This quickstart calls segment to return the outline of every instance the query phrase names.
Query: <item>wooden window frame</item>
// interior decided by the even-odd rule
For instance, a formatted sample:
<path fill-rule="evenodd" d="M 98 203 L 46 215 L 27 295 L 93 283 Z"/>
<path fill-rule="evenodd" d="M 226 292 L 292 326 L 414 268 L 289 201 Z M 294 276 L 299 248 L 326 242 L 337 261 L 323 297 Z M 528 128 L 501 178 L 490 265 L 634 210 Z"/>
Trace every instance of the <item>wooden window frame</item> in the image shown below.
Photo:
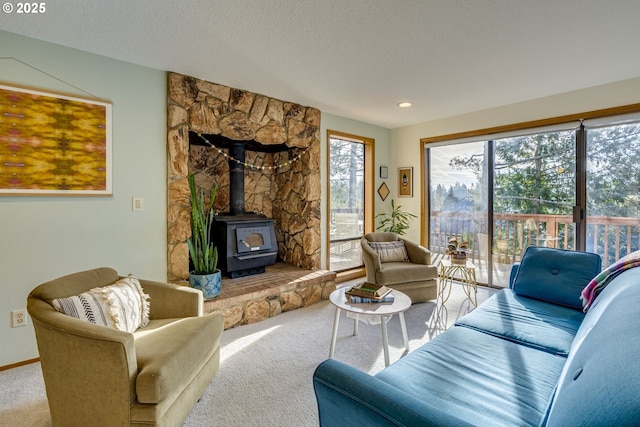
<path fill-rule="evenodd" d="M 330 168 L 330 139 L 335 138 L 364 144 L 364 220 L 363 228 L 364 234 L 373 231 L 374 221 L 374 203 L 375 191 L 374 187 L 375 179 L 375 139 L 347 133 L 328 129 L 327 131 L 326 158 L 327 181 L 326 186 L 327 201 L 326 205 L 325 226 L 326 230 L 325 237 L 327 243 L 325 248 L 326 264 L 330 270 L 330 226 L 329 222 L 331 205 L 330 200 L 330 182 L 329 178 Z M 362 276 L 365 274 L 364 267 L 358 268 L 338 273 L 338 282 L 343 281 Z"/>

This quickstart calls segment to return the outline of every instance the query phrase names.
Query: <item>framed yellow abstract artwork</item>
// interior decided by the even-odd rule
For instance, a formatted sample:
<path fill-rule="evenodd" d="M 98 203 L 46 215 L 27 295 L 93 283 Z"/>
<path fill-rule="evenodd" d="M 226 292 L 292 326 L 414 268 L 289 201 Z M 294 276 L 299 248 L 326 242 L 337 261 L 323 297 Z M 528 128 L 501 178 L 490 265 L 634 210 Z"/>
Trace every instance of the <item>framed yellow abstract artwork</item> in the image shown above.
<path fill-rule="evenodd" d="M 111 163 L 112 159 L 111 134 L 112 104 L 105 101 L 47 92 L 0 83 L 0 195 L 112 195 Z"/>

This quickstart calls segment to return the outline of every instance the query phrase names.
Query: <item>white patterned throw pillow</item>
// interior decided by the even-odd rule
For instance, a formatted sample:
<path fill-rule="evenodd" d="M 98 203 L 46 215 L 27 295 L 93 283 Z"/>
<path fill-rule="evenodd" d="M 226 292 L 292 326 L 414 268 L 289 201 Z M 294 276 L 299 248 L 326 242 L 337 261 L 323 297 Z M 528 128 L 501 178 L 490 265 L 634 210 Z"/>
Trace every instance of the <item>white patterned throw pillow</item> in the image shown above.
<path fill-rule="evenodd" d="M 138 279 L 132 274 L 108 286 L 94 288 L 79 295 L 55 299 L 51 303 L 57 311 L 82 320 L 128 332 L 133 332 L 140 327 L 146 326 L 149 321 L 149 296 L 145 294 Z"/>
<path fill-rule="evenodd" d="M 387 242 L 369 242 L 370 247 L 377 252 L 380 257 L 380 262 L 409 262 L 409 259 L 404 242 L 400 240 L 399 241 Z"/>

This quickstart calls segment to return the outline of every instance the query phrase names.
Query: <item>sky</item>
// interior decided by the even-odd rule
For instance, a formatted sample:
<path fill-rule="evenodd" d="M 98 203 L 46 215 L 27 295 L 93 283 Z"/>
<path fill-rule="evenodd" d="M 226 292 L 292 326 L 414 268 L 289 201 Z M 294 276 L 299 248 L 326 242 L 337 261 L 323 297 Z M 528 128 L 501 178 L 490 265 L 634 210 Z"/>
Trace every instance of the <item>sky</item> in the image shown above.
<path fill-rule="evenodd" d="M 476 182 L 476 178 L 474 172 L 454 169 L 449 166 L 449 162 L 453 157 L 464 156 L 468 156 L 472 154 L 483 154 L 483 142 L 476 142 L 457 145 L 451 145 L 431 148 L 431 181 L 434 188 L 439 184 L 447 188 L 458 183 L 470 186 Z"/>

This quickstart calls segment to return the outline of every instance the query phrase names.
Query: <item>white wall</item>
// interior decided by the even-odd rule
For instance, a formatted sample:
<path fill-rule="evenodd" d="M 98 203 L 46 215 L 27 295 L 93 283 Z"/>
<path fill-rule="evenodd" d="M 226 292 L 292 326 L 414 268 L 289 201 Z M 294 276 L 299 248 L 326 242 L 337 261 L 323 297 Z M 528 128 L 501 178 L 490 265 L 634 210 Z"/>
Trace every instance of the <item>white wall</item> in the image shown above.
<path fill-rule="evenodd" d="M 431 121 L 392 130 L 391 135 L 392 156 L 395 167 L 413 166 L 415 178 L 414 187 L 414 198 L 400 198 L 404 209 L 416 215 L 420 215 L 421 200 L 420 195 L 424 190 L 420 177 L 421 138 L 450 134 L 548 118 L 626 105 L 640 103 L 640 78 L 633 79 L 566 93 L 468 114 Z M 420 232 L 420 221 L 414 221 L 406 235 L 418 237 Z"/>
<path fill-rule="evenodd" d="M 42 282 L 70 273 L 102 266 L 111 266 L 123 274 L 133 273 L 148 279 L 166 280 L 166 73 L 0 31 L 0 57 L 14 57 L 42 71 L 35 70 L 12 59 L 0 59 L 0 81 L 83 96 L 85 91 L 113 103 L 113 197 L 0 197 L 0 351 L 0 367 L 38 357 L 31 319 L 26 327 L 10 328 L 10 310 L 26 307 L 26 298 L 31 289 Z M 144 212 L 132 212 L 131 200 L 134 195 L 144 197 Z M 80 91 L 62 82 L 76 86 Z"/>
<path fill-rule="evenodd" d="M 352 120 L 322 112 L 321 119 L 321 181 L 322 189 L 321 212 L 323 217 L 327 210 L 327 181 L 328 177 L 327 164 L 328 145 L 327 130 L 341 132 L 362 137 L 375 139 L 375 178 L 374 188 L 376 192 L 374 196 L 374 209 L 376 214 L 385 211 L 389 211 L 391 198 L 395 196 L 394 175 L 390 164 L 391 158 L 390 133 L 389 129 L 362 122 Z M 327 268 L 326 250 L 328 243 L 326 224 L 323 220 L 321 224 L 321 236 L 322 248 L 321 264 L 322 268 Z M 385 180 L 392 191 L 388 198 L 383 202 L 377 193 L 377 189 Z M 379 177 L 379 166 L 389 166 L 389 179 L 383 179 Z"/>

